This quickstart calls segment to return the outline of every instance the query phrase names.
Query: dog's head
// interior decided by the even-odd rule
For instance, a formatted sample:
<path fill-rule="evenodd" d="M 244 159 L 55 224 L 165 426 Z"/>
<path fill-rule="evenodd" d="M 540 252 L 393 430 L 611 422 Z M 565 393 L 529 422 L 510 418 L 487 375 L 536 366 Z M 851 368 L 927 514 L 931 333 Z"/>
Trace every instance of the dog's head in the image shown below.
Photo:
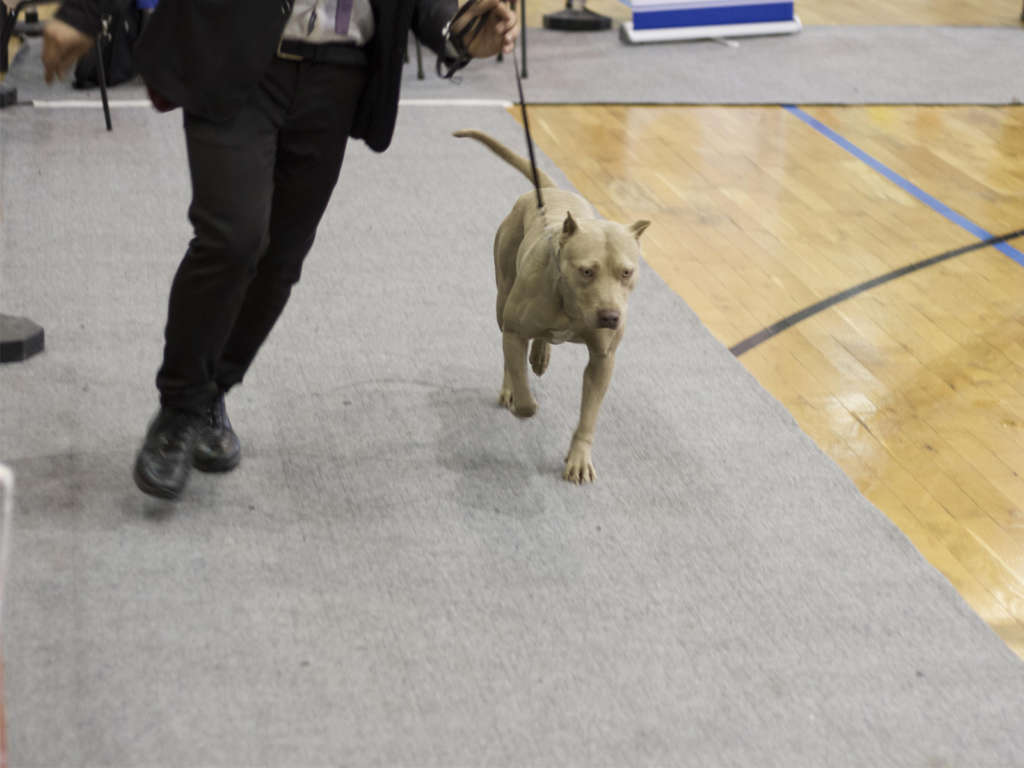
<path fill-rule="evenodd" d="M 578 317 L 588 329 L 618 330 L 624 326 L 628 307 L 628 299 L 635 286 L 640 257 L 639 237 L 649 225 L 649 221 L 637 221 L 629 227 L 613 222 L 589 219 L 579 224 L 568 212 L 558 239 L 558 259 L 562 297 L 570 316 Z"/>

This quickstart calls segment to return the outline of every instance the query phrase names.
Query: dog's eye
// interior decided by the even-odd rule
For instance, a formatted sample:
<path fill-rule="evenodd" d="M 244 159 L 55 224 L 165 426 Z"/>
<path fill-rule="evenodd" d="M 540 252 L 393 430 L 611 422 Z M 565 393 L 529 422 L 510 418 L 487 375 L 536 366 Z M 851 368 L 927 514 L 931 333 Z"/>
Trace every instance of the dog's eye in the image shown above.
<path fill-rule="evenodd" d="M 627 269 L 623 270 L 622 275 L 623 279 L 630 279 L 633 274 L 633 270 L 631 269 Z"/>
<path fill-rule="evenodd" d="M 580 272 L 582 276 L 589 279 L 593 277 L 595 273 L 594 269 L 590 267 L 581 267 Z"/>

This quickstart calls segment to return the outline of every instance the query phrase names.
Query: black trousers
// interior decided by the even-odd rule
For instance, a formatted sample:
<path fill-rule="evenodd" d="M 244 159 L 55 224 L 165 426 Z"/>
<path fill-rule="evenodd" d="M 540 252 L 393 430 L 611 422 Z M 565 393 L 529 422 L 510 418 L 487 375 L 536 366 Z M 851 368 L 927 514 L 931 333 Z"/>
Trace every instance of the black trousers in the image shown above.
<path fill-rule="evenodd" d="M 364 69 L 321 63 L 275 59 L 243 109 L 228 123 L 215 123 L 186 112 L 184 125 L 192 184 L 192 201 L 188 213 L 195 233 L 174 278 L 170 294 L 163 361 L 156 379 L 162 405 L 201 414 L 218 394 L 240 383 L 288 300 L 338 178 L 353 117 L 366 80 Z"/>

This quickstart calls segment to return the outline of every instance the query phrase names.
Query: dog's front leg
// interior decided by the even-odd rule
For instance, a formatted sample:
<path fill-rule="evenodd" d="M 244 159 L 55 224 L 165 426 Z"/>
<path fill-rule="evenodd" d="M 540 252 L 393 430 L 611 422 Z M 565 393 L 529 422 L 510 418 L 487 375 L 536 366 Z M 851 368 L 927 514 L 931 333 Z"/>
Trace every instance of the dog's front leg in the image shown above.
<path fill-rule="evenodd" d="M 503 331 L 504 379 L 500 397 L 501 404 L 508 408 L 518 417 L 530 417 L 537 411 L 537 405 L 530 391 L 527 378 L 527 353 L 528 339 L 510 331 Z"/>
<path fill-rule="evenodd" d="M 603 352 L 591 347 L 589 362 L 584 372 L 580 420 L 572 439 L 563 474 L 564 479 L 577 484 L 591 482 L 596 479 L 596 472 L 591 460 L 591 449 L 594 438 L 597 416 L 605 394 L 609 385 L 614 367 L 614 352 Z"/>

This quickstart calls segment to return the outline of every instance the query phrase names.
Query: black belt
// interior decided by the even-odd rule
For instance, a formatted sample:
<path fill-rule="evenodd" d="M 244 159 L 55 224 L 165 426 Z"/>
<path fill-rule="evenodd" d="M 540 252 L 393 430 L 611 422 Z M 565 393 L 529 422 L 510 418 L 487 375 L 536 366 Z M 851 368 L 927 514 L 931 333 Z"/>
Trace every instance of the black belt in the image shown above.
<path fill-rule="evenodd" d="M 368 67 L 369 59 L 364 49 L 355 45 L 340 43 L 328 43 L 314 44 L 296 40 L 282 39 L 277 49 L 277 56 L 282 59 L 297 61 L 304 60 L 353 67 Z"/>

